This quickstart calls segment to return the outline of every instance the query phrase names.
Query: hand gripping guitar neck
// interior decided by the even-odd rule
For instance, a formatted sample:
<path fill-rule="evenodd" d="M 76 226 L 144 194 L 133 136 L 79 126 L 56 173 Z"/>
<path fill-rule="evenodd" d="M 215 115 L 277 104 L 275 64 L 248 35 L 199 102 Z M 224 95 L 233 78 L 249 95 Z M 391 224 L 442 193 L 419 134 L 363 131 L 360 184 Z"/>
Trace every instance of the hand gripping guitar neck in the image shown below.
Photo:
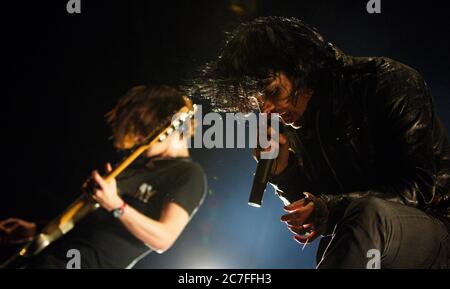
<path fill-rule="evenodd" d="M 31 241 L 23 246 L 19 251 L 0 266 L 0 268 L 19 268 L 24 265 L 28 258 L 36 255 L 51 244 L 73 229 L 75 225 L 91 212 L 99 208 L 99 204 L 94 201 L 89 193 L 83 193 L 79 198 L 72 203 L 69 207 L 42 229 L 42 231 Z M 118 176 L 135 160 L 152 145 L 157 142 L 164 140 L 175 131 L 183 128 L 184 124 L 192 118 L 197 110 L 197 106 L 191 102 L 189 98 L 185 97 L 185 104 L 177 113 L 174 118 L 168 120 L 162 124 L 151 133 L 148 136 L 144 141 L 133 149 L 130 155 L 125 158 L 108 174 L 104 178 L 107 182 Z"/>

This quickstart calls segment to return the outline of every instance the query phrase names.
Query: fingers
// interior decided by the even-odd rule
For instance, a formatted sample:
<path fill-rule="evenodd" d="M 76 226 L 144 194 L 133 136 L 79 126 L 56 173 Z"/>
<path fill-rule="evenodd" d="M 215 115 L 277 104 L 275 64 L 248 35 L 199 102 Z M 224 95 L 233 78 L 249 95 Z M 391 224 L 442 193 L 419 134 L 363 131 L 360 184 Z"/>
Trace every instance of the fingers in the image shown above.
<path fill-rule="evenodd" d="M 299 219 L 290 221 L 286 221 L 286 224 L 289 226 L 302 226 L 308 219 L 308 217 L 306 217 Z"/>
<path fill-rule="evenodd" d="M 1 231 L 7 235 L 11 234 L 17 227 L 17 226 L 13 227 L 6 227 L 2 228 L 2 230 Z"/>
<path fill-rule="evenodd" d="M 313 224 L 302 224 L 304 225 L 296 226 L 288 226 L 288 228 L 292 233 L 300 235 L 304 235 L 309 232 L 312 231 L 313 231 Z"/>
<path fill-rule="evenodd" d="M 269 152 L 275 148 L 279 147 L 283 149 L 280 152 L 280 154 L 284 154 L 286 152 L 288 155 L 289 149 L 286 145 L 288 141 L 287 140 L 286 136 L 282 134 L 279 134 L 279 139 L 278 143 L 274 141 L 274 139 L 270 138 L 269 144 L 267 148 L 255 148 L 252 153 L 254 158 L 259 161 L 260 157 L 261 151 L 265 152 Z M 271 132 L 269 130 L 268 134 L 269 136 Z M 271 130 L 271 129 L 272 128 L 268 129 Z"/>
<path fill-rule="evenodd" d="M 13 233 L 17 230 L 23 228 L 25 229 L 30 228 L 35 225 L 33 224 L 35 223 L 30 223 L 20 219 L 13 218 L 9 218 L 1 223 L 0 226 L 0 232 L 4 233 L 8 235 Z"/>
<path fill-rule="evenodd" d="M 92 172 L 92 176 L 95 181 L 102 189 L 106 187 L 107 185 L 106 181 L 99 175 L 98 170 L 97 172 L 96 170 Z"/>
<path fill-rule="evenodd" d="M 18 228 L 19 226 L 20 228 L 20 224 L 21 223 L 17 222 L 13 224 L 10 226 L 9 226 L 6 228 L 7 232 L 12 232 Z"/>
<path fill-rule="evenodd" d="M 272 128 L 269 128 L 267 134 L 267 143 L 264 144 L 268 146 L 263 148 L 258 148 L 261 150 L 259 151 L 268 152 L 275 150 L 277 150 L 280 146 L 279 141 L 278 139 L 278 143 L 272 136 Z"/>
<path fill-rule="evenodd" d="M 315 240 L 319 235 L 317 232 L 318 231 L 312 231 L 308 234 L 304 235 L 294 235 L 294 239 L 301 244 L 305 244 L 307 242 L 311 242 Z"/>
<path fill-rule="evenodd" d="M 271 127 L 268 128 L 268 132 L 267 134 L 268 136 L 272 136 L 272 134 L 278 133 L 279 137 L 279 144 L 283 145 L 287 143 L 287 139 L 285 135 L 276 131 Z M 273 144 L 272 143 L 272 141 L 270 145 L 276 145 L 275 141 Z M 272 140 L 272 138 L 270 139 Z"/>
<path fill-rule="evenodd" d="M 117 193 L 116 188 L 116 182 L 115 178 L 104 178 L 99 174 L 97 170 L 94 170 L 91 175 L 91 181 L 89 181 L 95 185 L 89 190 L 92 199 L 100 203 L 108 196 L 112 194 Z M 104 165 L 107 172 L 111 172 L 113 170 L 111 165 L 112 164 L 108 163 Z"/>
<path fill-rule="evenodd" d="M 284 209 L 286 211 L 291 211 L 299 209 L 303 207 L 304 207 L 305 203 L 305 199 L 301 199 L 301 200 L 296 201 L 290 204 L 285 206 Z"/>
<path fill-rule="evenodd" d="M 92 199 L 93 199 L 97 202 L 101 201 L 100 200 L 99 196 L 98 198 L 99 191 L 97 189 L 93 195 L 92 194 Z"/>
<path fill-rule="evenodd" d="M 98 188 L 94 189 L 92 196 L 93 199 L 97 201 L 98 201 L 98 200 L 104 193 L 104 187 L 103 187 L 99 184 L 101 187 L 102 188 Z"/>
<path fill-rule="evenodd" d="M 19 225 L 24 224 L 24 225 L 29 224 L 29 223 L 21 219 L 15 218 L 9 218 L 5 220 L 0 222 L 0 228 L 6 228 L 15 226 Z"/>
<path fill-rule="evenodd" d="M 10 218 L 6 219 L 7 220 L 1 222 L 1 226 L 2 225 L 6 227 L 11 224 L 16 223 L 19 221 L 20 221 L 20 219 L 14 218 Z"/>
<path fill-rule="evenodd" d="M 8 234 L 10 234 L 20 226 L 20 222 L 21 220 L 14 218 L 10 218 L 6 220 L 2 222 L 2 223 L 0 226 L 0 230 L 5 233 Z"/>
<path fill-rule="evenodd" d="M 291 212 L 282 216 L 281 219 L 281 221 L 287 222 L 298 221 L 302 219 L 303 221 L 307 219 L 312 212 L 313 210 L 314 204 L 312 203 L 308 203 L 306 206 L 302 207 Z"/>
<path fill-rule="evenodd" d="M 299 209 L 281 216 L 281 221 L 286 222 L 297 220 L 303 216 L 308 210 L 307 206 Z"/>

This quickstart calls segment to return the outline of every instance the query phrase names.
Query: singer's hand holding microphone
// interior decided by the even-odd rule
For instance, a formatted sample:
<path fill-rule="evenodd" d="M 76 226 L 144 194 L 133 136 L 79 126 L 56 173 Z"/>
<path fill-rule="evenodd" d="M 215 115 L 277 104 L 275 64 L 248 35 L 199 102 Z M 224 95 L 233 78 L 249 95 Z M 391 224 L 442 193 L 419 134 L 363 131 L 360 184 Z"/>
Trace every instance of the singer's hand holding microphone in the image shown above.
<path fill-rule="evenodd" d="M 289 145 L 287 140 L 284 134 L 279 133 L 279 143 L 275 142 L 272 138 L 270 141 L 270 145 L 267 149 L 258 148 L 253 150 L 253 155 L 256 161 L 260 161 L 260 155 L 263 150 L 267 152 L 276 150 L 276 147 L 278 147 L 278 157 L 273 161 L 271 171 L 271 175 L 279 175 L 285 170 L 288 165 L 289 155 Z M 273 129 L 269 126 L 267 135 L 270 136 Z"/>
<path fill-rule="evenodd" d="M 326 205 L 323 200 L 309 193 L 304 193 L 304 197 L 284 207 L 284 209 L 287 213 L 281 217 L 281 221 L 285 222 L 291 232 L 294 233 L 294 238 L 297 242 L 302 243 L 311 242 L 325 232 L 326 226 L 326 221 L 329 213 Z M 278 146 L 279 152 L 278 157 L 272 161 L 270 172 L 270 176 L 274 176 L 282 174 L 287 167 L 289 162 L 289 145 L 286 136 L 279 132 L 279 143 L 277 143 L 273 140 L 270 141 L 270 145 L 275 147 L 269 147 L 266 149 L 253 149 L 253 155 L 258 162 L 259 160 L 261 151 L 269 151 Z M 271 135 L 272 128 L 268 127 L 268 135 Z"/>

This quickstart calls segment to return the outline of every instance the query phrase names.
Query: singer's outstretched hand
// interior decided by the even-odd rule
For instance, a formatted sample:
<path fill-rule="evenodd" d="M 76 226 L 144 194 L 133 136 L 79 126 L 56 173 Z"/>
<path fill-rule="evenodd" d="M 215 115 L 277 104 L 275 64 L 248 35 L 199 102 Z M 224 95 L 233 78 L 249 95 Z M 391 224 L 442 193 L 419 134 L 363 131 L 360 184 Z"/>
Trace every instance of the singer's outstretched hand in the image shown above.
<path fill-rule="evenodd" d="M 281 221 L 286 223 L 290 231 L 294 233 L 294 238 L 297 242 L 302 243 L 310 242 L 314 240 L 323 233 L 326 227 L 326 221 L 328 217 L 328 210 L 322 199 L 316 197 L 309 193 L 305 193 L 307 197 L 292 203 L 284 207 L 284 210 L 289 212 L 281 217 Z"/>

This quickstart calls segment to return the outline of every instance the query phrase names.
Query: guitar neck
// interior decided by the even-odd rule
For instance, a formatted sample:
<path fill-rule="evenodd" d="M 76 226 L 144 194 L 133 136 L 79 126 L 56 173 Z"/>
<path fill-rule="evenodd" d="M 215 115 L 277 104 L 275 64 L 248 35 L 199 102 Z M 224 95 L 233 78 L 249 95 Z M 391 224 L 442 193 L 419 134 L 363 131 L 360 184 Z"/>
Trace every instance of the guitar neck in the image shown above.
<path fill-rule="evenodd" d="M 68 232 L 80 221 L 91 212 L 99 208 L 99 204 L 95 202 L 89 194 L 84 193 L 76 200 L 63 212 L 45 226 L 39 235 L 20 249 L 17 254 L 8 259 L 5 263 L 0 264 L 0 268 L 4 268 L 9 267 L 13 268 L 15 263 L 28 257 L 36 255 L 52 243 Z M 192 104 L 189 98 L 185 97 L 185 106 L 180 109 L 177 113 L 178 117 L 161 125 L 156 129 L 144 140 L 143 144 L 134 149 L 131 154 L 118 164 L 113 170 L 103 177 L 108 182 L 117 177 L 145 151 L 156 142 L 164 140 L 172 133 L 181 127 L 180 126 L 195 115 L 196 106 Z"/>

